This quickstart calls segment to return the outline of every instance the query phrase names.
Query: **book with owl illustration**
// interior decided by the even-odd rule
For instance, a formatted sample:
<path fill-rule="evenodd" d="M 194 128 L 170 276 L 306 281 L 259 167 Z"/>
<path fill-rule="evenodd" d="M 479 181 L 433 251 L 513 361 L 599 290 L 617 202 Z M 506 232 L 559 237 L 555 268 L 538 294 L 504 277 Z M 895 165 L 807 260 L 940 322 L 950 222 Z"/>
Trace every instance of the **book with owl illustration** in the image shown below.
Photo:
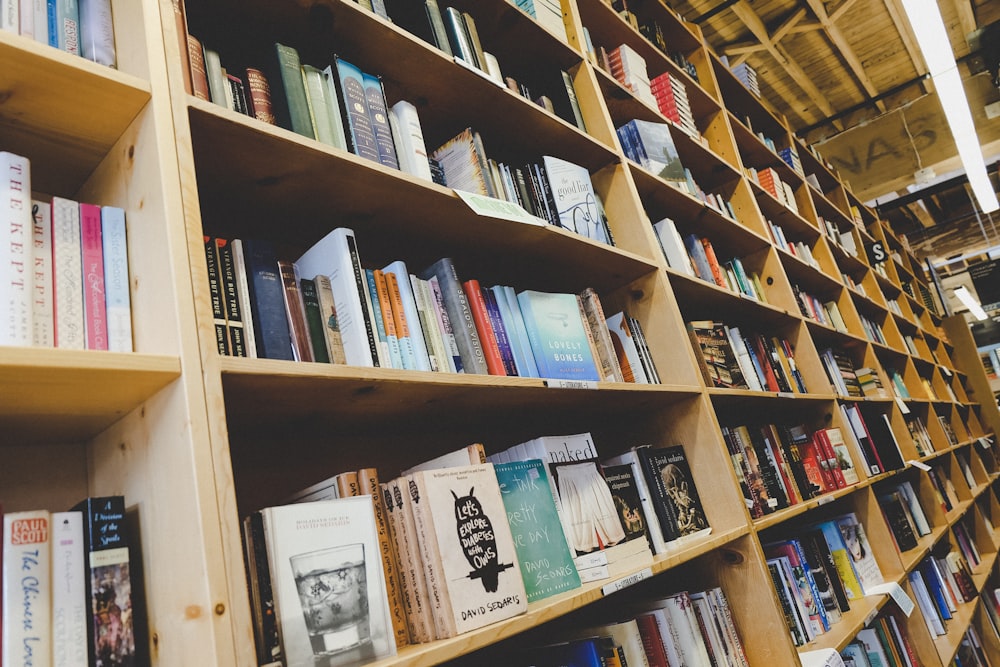
<path fill-rule="evenodd" d="M 520 614 L 527 610 L 527 596 L 499 484 L 492 463 L 417 472 L 412 475 L 414 493 L 411 499 L 422 540 L 427 540 L 433 559 L 432 565 L 436 575 L 433 585 L 439 588 L 441 604 L 438 617 L 447 625 L 442 629 L 444 636 L 455 636 Z"/>
<path fill-rule="evenodd" d="M 336 499 L 271 507 L 261 510 L 275 609 L 283 657 L 287 666 L 345 667 L 367 663 L 397 653 L 385 583 L 378 535 L 371 496 L 363 495 Z"/>

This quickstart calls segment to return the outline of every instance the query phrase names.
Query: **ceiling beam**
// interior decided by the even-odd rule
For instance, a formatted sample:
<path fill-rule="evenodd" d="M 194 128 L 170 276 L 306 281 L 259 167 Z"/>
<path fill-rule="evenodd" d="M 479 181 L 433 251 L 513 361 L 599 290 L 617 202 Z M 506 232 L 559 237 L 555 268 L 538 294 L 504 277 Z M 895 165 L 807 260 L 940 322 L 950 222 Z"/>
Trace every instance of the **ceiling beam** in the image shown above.
<path fill-rule="evenodd" d="M 845 0 L 838 8 L 829 15 L 830 20 L 834 22 L 838 21 L 855 3 L 858 0 Z"/>
<path fill-rule="evenodd" d="M 766 47 L 762 44 L 758 42 L 739 42 L 727 46 L 722 49 L 722 53 L 727 56 L 734 56 L 750 54 L 766 50 Z"/>
<path fill-rule="evenodd" d="M 818 22 L 809 22 L 807 23 L 800 23 L 788 31 L 788 34 L 799 34 L 821 30 L 823 29 L 823 25 Z"/>
<path fill-rule="evenodd" d="M 734 12 L 792 79 L 805 93 L 813 104 L 826 116 L 833 116 L 835 111 L 810 78 L 801 67 L 771 36 L 762 19 L 750 6 L 748 0 L 741 0 L 731 7 Z M 838 123 L 837 129 L 843 129 Z"/>
<path fill-rule="evenodd" d="M 833 20 L 826 12 L 822 0 L 807 0 L 808 4 L 822 25 L 828 37 L 836 48 L 866 95 L 870 99 L 878 97 L 878 90 L 866 73 L 860 60 L 842 32 L 835 24 Z M 885 104 L 880 100 L 875 103 L 879 111 L 883 113 L 887 110 Z"/>
<path fill-rule="evenodd" d="M 917 45 L 916 40 L 899 0 L 883 0 L 885 6 L 895 26 L 914 67 L 918 75 L 922 75 L 927 74 L 927 69 L 922 57 L 920 49 Z"/>
<path fill-rule="evenodd" d="M 952 0 L 953 6 L 955 7 L 962 32 L 963 41 L 967 40 L 969 34 L 973 32 L 977 29 L 977 23 L 973 8 L 970 0 Z"/>
<path fill-rule="evenodd" d="M 801 7 L 784 20 L 771 34 L 771 41 L 776 44 L 782 40 L 784 36 L 802 20 L 806 15 L 806 11 L 805 7 Z"/>
<path fill-rule="evenodd" d="M 922 200 L 918 200 L 905 207 L 905 208 L 919 223 L 923 228 L 930 228 L 935 226 L 936 222 L 935 218 L 927 208 Z"/>

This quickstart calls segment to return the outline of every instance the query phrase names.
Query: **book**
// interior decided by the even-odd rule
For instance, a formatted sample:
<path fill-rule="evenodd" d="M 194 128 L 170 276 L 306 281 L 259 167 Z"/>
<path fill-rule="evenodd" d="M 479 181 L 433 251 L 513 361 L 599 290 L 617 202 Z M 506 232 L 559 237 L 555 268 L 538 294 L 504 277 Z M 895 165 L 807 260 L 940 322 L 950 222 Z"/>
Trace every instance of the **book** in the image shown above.
<path fill-rule="evenodd" d="M 835 519 L 836 524 L 842 535 L 844 545 L 862 590 L 866 591 L 884 582 L 883 576 L 873 553 L 863 525 L 857 518 L 853 512 Z"/>
<path fill-rule="evenodd" d="M 72 55 L 80 55 L 79 33 L 79 6 L 77 0 L 48 0 L 48 31 L 49 45 L 55 47 Z"/>
<path fill-rule="evenodd" d="M 468 299 L 463 289 L 452 260 L 446 257 L 438 260 L 417 275 L 421 278 L 429 281 L 432 290 L 441 295 L 441 302 L 450 323 L 462 364 L 463 372 L 481 374 L 487 374 L 488 370 L 482 345 Z"/>
<path fill-rule="evenodd" d="M 606 318 L 599 296 L 594 289 L 588 287 L 578 295 L 581 309 L 585 323 L 593 333 L 597 355 L 596 360 L 600 362 L 601 378 L 606 381 L 623 381 L 623 377 L 617 354 L 607 325 Z M 515 313 L 516 318 L 520 313 Z"/>
<path fill-rule="evenodd" d="M 79 30 L 80 56 L 99 64 L 114 68 L 117 64 L 111 4 L 111 0 L 79 0 Z"/>
<path fill-rule="evenodd" d="M 389 123 L 389 113 L 381 78 L 368 73 L 362 73 L 362 83 L 371 120 L 379 162 L 385 166 L 398 169 L 399 163 Z"/>
<path fill-rule="evenodd" d="M 485 196 L 493 196 L 492 186 L 484 166 L 484 162 L 477 145 L 476 136 L 471 128 L 466 128 L 432 152 L 429 156 L 437 161 L 444 173 L 447 186 L 457 190 L 462 190 Z"/>
<path fill-rule="evenodd" d="M 55 343 L 54 303 L 52 228 L 51 202 L 33 200 L 31 204 L 32 218 L 32 344 L 41 347 L 53 347 Z M 131 345 L 131 338 L 129 333 L 129 345 Z"/>
<path fill-rule="evenodd" d="M 322 274 L 329 278 L 334 300 L 334 306 L 347 364 L 361 366 L 375 366 L 378 359 L 376 332 L 367 311 L 368 287 L 361 264 L 353 231 L 346 228 L 337 228 L 326 235 L 295 261 L 301 275 L 307 277 Z"/>
<path fill-rule="evenodd" d="M 420 471 L 481 464 L 487 461 L 484 448 L 481 443 L 472 443 L 472 444 L 450 451 L 412 466 L 402 471 L 401 475 L 408 475 Z"/>
<path fill-rule="evenodd" d="M 343 112 L 343 122 L 349 150 L 357 155 L 376 162 L 380 162 L 380 153 L 364 83 L 364 73 L 356 66 L 335 55 L 335 68 L 337 75 L 338 92 Z"/>
<path fill-rule="evenodd" d="M 51 562 L 51 518 L 48 510 L 28 510 L 16 512 L 7 512 L 3 514 L 2 571 L 2 584 L 0 588 L 2 599 L 2 663 L 10 667 L 37 667 L 51 665 L 52 619 L 51 595 L 52 585 Z"/>
<path fill-rule="evenodd" d="M 207 75 L 206 65 L 204 55 L 204 50 L 199 39 L 193 35 L 187 34 L 187 49 L 192 87 L 192 94 L 198 99 L 211 101 L 211 95 Z"/>
<path fill-rule="evenodd" d="M 283 283 L 278 268 L 277 260 L 270 242 L 256 239 L 244 239 L 242 243 L 248 279 L 248 284 L 258 357 L 262 358 L 294 360 L 287 318 L 285 312 Z"/>
<path fill-rule="evenodd" d="M 330 363 L 330 354 L 329 341 L 325 333 L 326 327 L 321 309 L 315 280 L 305 279 L 299 279 L 299 290 L 302 297 L 305 319 L 309 332 L 309 337 L 314 361 L 321 363 Z"/>
<path fill-rule="evenodd" d="M 277 125 L 308 138 L 316 139 L 310 114 L 306 91 L 301 69 L 301 61 L 296 48 L 275 41 L 268 52 L 263 70 L 270 86 L 272 107 Z"/>
<path fill-rule="evenodd" d="M 278 124 L 275 117 L 270 84 L 262 71 L 256 68 L 248 67 L 245 71 L 245 90 L 249 115 L 263 122 L 273 125 Z"/>
<path fill-rule="evenodd" d="M 104 260 L 102 234 L 101 211 L 99 206 L 86 203 L 80 203 L 80 213 L 82 264 L 84 291 L 84 318 L 86 341 L 86 349 L 108 350 L 107 308 L 105 297 L 105 289 Z"/>
<path fill-rule="evenodd" d="M 486 303 L 478 280 L 466 280 L 462 285 L 478 334 L 478 339 L 481 343 L 489 375 L 504 376 L 508 375 L 508 370 L 502 354 L 497 334 L 492 325 Z"/>
<path fill-rule="evenodd" d="M 129 267 L 125 211 L 121 208 L 113 206 L 101 206 L 101 215 L 104 269 L 104 280 L 108 350 L 120 352 L 129 352 L 133 351 Z M 242 324 L 235 292 L 235 286 L 231 254 L 226 253 L 224 262 L 219 266 L 227 301 L 227 316 L 230 328 Z M 229 305 L 229 299 L 233 299 L 234 308 Z"/>
<path fill-rule="evenodd" d="M 428 160 L 428 156 L 418 113 L 416 107 L 407 100 L 400 100 L 393 105 L 389 112 L 390 120 L 395 122 L 398 131 L 396 135 L 399 139 L 396 146 L 402 168 L 409 173 L 430 182 L 432 177 Z"/>
<path fill-rule="evenodd" d="M 429 371 L 431 368 L 426 339 L 422 327 L 408 269 L 404 261 L 398 260 L 385 266 L 382 270 L 387 280 L 393 315 L 397 322 L 397 330 L 404 362 L 408 357 L 412 359 L 412 367 L 417 370 Z"/>
<path fill-rule="evenodd" d="M 52 590 L 52 667 L 88 667 L 88 624 L 90 620 L 85 575 L 87 568 L 84 561 L 85 552 L 82 513 L 78 511 L 52 512 L 51 519 Z"/>
<path fill-rule="evenodd" d="M 608 244 L 608 240 L 604 234 L 602 221 L 589 171 L 585 168 L 566 160 L 546 155 L 542 157 L 546 177 L 551 189 L 559 225 L 581 235 Z"/>
<path fill-rule="evenodd" d="M 592 355 L 575 295 L 526 290 L 518 293 L 518 300 L 533 353 L 541 378 L 566 379 L 597 381 L 601 379 Z"/>
<path fill-rule="evenodd" d="M 53 296 L 55 307 L 55 344 L 58 348 L 83 350 L 86 344 L 83 308 L 84 299 L 83 294 L 82 249 L 80 230 L 80 214 L 78 202 L 60 197 L 52 197 L 53 282 L 54 286 Z"/>
<path fill-rule="evenodd" d="M 414 505 L 419 525 L 423 526 L 422 539 L 430 542 L 441 562 L 431 564 L 440 576 L 440 587 L 443 595 L 441 616 L 445 624 L 441 629 L 444 636 L 454 636 L 523 613 L 527 608 L 527 596 L 517 561 L 517 556 L 498 481 L 491 463 L 480 465 L 415 472 L 412 477 L 415 485 Z"/>
<path fill-rule="evenodd" d="M 32 344 L 33 334 L 32 316 L 31 259 L 33 221 L 32 216 L 30 166 L 28 158 L 7 152 L 0 152 L 0 211 L 4 216 L 5 241 L 0 246 L 0 263 L 3 279 L 0 283 L 0 312 L 4 313 L 0 329 L 0 344 L 28 346 Z"/>
<path fill-rule="evenodd" d="M 692 538 L 708 534 L 711 530 L 693 479 L 684 449 L 682 445 L 638 448 L 639 458 L 650 489 L 665 541 L 669 542 L 678 538 Z"/>
<path fill-rule="evenodd" d="M 323 71 L 314 66 L 307 64 L 302 64 L 302 73 L 307 102 L 310 113 L 316 139 L 323 143 L 345 150 L 347 146 L 344 131 L 340 107 L 335 87 L 330 87 Z"/>
<path fill-rule="evenodd" d="M 125 521 L 125 502 L 122 496 L 89 497 L 72 508 L 82 513 L 83 532 L 86 557 L 86 588 L 89 611 L 88 632 L 88 644 L 91 664 L 129 664 L 136 659 L 135 630 L 134 622 L 129 622 L 135 612 L 130 565 L 129 533 Z"/>
<path fill-rule="evenodd" d="M 581 583 L 560 520 L 551 492 L 545 465 L 540 459 L 495 464 L 494 468 L 507 516 L 527 597 L 529 603 L 579 587 Z"/>
<path fill-rule="evenodd" d="M 311 664 L 317 659 L 330 666 L 361 664 L 396 654 L 396 649 L 371 496 L 365 495 L 338 499 L 269 507 L 261 509 L 283 658 L 290 665 Z"/>
<path fill-rule="evenodd" d="M 229 255 L 232 260 L 236 286 L 236 295 L 239 305 L 240 318 L 243 325 L 244 346 L 248 357 L 256 358 L 257 354 L 256 336 L 252 319 L 252 309 L 248 276 L 242 239 L 233 239 L 228 245 Z M 234 307 L 227 304 L 230 309 Z"/>
<path fill-rule="evenodd" d="M 621 371 L 624 382 L 647 384 L 651 381 L 645 371 L 640 357 L 636 339 L 624 312 L 618 312 L 608 317 L 606 323 Z"/>
<path fill-rule="evenodd" d="M 279 260 L 277 264 L 279 274 L 282 280 L 285 313 L 287 319 L 293 356 L 296 361 L 303 361 L 310 362 L 314 361 L 313 350 L 309 332 L 300 284 L 299 274 L 297 268 L 293 263 L 286 260 Z"/>

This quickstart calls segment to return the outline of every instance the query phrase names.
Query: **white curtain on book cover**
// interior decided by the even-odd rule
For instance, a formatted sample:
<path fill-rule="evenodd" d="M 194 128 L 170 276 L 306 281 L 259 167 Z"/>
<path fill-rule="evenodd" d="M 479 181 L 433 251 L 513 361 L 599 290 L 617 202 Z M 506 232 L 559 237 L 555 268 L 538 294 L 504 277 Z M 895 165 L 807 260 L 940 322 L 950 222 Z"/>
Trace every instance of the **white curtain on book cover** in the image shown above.
<path fill-rule="evenodd" d="M 558 468 L 558 491 L 565 515 L 566 522 L 572 533 L 569 537 L 575 550 L 579 552 L 589 552 L 603 545 L 612 545 L 622 540 L 625 536 L 608 485 L 593 462 L 562 466 Z"/>

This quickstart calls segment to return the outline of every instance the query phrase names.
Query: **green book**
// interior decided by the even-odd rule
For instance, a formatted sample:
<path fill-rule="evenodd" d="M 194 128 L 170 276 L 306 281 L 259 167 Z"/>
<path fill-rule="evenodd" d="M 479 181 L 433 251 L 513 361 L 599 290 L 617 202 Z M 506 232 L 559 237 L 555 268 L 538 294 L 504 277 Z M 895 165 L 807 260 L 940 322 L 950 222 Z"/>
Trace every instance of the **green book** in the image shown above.
<path fill-rule="evenodd" d="M 330 356 L 325 333 L 325 329 L 315 281 L 311 279 L 300 279 L 300 290 L 303 300 L 307 326 L 309 331 L 313 352 L 314 361 L 322 363 L 330 363 Z"/>
<path fill-rule="evenodd" d="M 544 464 L 539 458 L 531 460 L 494 464 L 495 471 L 514 540 L 515 548 L 529 603 L 579 587 L 581 583 L 558 515 Z"/>
<path fill-rule="evenodd" d="M 272 49 L 267 69 L 267 79 L 271 87 L 273 108 L 278 125 L 312 139 L 316 138 L 302 74 L 300 58 L 296 49 L 276 42 Z"/>

